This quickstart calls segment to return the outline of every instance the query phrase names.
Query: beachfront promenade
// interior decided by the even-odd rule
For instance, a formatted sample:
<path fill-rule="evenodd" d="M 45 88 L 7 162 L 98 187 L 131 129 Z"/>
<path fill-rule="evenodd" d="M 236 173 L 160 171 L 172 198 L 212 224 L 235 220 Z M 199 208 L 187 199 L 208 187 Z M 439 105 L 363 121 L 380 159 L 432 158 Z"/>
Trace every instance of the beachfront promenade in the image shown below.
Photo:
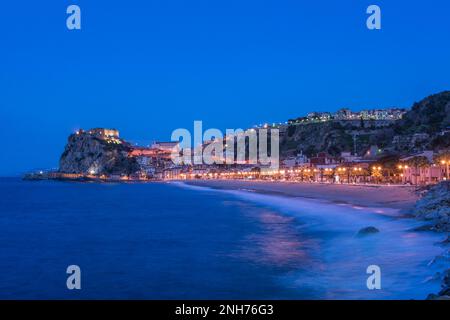
<path fill-rule="evenodd" d="M 212 180 L 189 180 L 183 182 L 190 185 L 219 189 L 252 191 L 261 193 L 286 196 L 291 197 L 300 197 L 354 205 L 364 207 L 380 207 L 398 209 L 408 209 L 412 207 L 418 199 L 419 195 L 414 186 L 398 185 L 350 184 L 293 182 L 289 181 L 245 180 Z"/>

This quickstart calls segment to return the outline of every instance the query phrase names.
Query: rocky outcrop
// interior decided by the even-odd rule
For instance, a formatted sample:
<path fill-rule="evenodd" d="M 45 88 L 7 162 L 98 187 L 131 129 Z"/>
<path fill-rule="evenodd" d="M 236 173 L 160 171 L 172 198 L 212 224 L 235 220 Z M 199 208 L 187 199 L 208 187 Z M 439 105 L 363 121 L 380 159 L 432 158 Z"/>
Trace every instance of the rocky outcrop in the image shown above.
<path fill-rule="evenodd" d="M 125 174 L 129 175 L 139 170 L 139 167 L 134 158 L 128 157 L 130 146 L 122 140 L 116 140 L 104 139 L 100 137 L 92 135 L 86 132 L 80 132 L 69 136 L 68 142 L 62 155 L 61 154 L 59 171 L 65 173 L 92 174 L 100 175 L 103 174 Z"/>
<path fill-rule="evenodd" d="M 429 222 L 429 229 L 440 232 L 450 232 L 450 181 L 444 181 L 437 185 L 432 187 L 416 204 L 413 210 L 413 214 L 418 218 Z"/>
<path fill-rule="evenodd" d="M 450 269 L 447 269 L 442 283 L 442 289 L 439 293 L 440 296 L 447 296 L 448 299 L 450 299 Z"/>
<path fill-rule="evenodd" d="M 419 219 L 427 221 L 427 225 L 422 228 L 422 230 L 431 230 L 439 232 L 450 232 L 450 181 L 445 181 L 432 187 L 416 204 L 413 210 L 413 214 Z M 444 274 L 442 284 L 442 290 L 437 294 L 432 294 L 428 296 L 428 299 L 450 299 L 450 269 L 447 269 Z M 429 263 L 432 264 L 441 260 L 448 261 L 448 249 L 445 254 L 437 257 Z M 441 242 L 441 245 L 448 246 L 449 238 L 447 234 L 447 239 Z"/>
<path fill-rule="evenodd" d="M 378 229 L 372 226 L 368 226 L 370 227 L 366 227 L 359 230 L 358 234 L 359 236 L 363 236 L 378 233 L 379 231 Z"/>
<path fill-rule="evenodd" d="M 431 294 L 426 298 L 429 300 L 450 300 L 450 269 L 447 269 L 444 273 L 443 280 L 441 285 L 441 289 L 438 294 Z"/>

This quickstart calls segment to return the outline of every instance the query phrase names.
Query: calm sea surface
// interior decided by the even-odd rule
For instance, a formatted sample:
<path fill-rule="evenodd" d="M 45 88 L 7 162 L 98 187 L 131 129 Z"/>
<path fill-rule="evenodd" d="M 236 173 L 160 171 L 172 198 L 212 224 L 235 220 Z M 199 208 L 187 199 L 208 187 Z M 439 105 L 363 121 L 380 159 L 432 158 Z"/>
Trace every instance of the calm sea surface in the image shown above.
<path fill-rule="evenodd" d="M 219 299 L 224 298 L 247 299 L 370 299 L 425 298 L 428 293 L 439 291 L 439 281 L 431 278 L 444 267 L 442 260 L 427 266 L 444 249 L 435 244 L 443 236 L 409 231 L 418 223 L 408 219 L 400 219 L 395 211 L 387 209 L 360 208 L 301 199 L 284 198 L 241 191 L 221 191 L 187 186 L 177 183 L 111 184 L 49 182 L 29 182 L 6 178 L 0 180 L 0 299 Z M 373 263 L 382 269 L 382 289 L 370 291 L 366 286 L 366 268 Z M 67 290 L 66 285 L 66 267 L 75 264 L 81 267 L 81 290 Z M 379 234 L 363 237 L 356 236 L 357 230 L 370 224 L 382 230 Z"/>

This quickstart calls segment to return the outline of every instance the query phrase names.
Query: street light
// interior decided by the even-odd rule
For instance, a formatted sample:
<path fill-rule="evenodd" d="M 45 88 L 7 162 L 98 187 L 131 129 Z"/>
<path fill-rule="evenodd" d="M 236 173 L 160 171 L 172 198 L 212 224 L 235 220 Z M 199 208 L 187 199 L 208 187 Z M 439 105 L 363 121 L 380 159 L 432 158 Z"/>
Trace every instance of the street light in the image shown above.
<path fill-rule="evenodd" d="M 441 159 L 441 164 L 444 165 L 446 165 L 446 180 L 449 180 L 449 168 L 450 160 L 444 159 L 442 161 Z"/>
<path fill-rule="evenodd" d="M 377 175 L 379 175 L 380 179 L 381 182 L 382 175 L 382 171 L 381 173 L 382 167 L 380 166 L 373 166 L 372 169 L 375 173 L 376 172 Z M 375 177 L 376 179 L 376 176 Z"/>

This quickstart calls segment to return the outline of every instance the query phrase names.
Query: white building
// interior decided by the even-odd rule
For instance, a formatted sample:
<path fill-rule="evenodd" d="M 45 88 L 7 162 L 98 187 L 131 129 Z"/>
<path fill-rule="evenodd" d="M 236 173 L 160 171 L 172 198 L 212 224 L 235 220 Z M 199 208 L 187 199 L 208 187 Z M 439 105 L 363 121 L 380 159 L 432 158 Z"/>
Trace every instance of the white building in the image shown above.
<path fill-rule="evenodd" d="M 178 152 L 180 151 L 179 142 L 177 141 L 175 142 L 154 142 L 151 147 L 152 148 L 167 152 L 174 152 L 172 151 Z"/>

